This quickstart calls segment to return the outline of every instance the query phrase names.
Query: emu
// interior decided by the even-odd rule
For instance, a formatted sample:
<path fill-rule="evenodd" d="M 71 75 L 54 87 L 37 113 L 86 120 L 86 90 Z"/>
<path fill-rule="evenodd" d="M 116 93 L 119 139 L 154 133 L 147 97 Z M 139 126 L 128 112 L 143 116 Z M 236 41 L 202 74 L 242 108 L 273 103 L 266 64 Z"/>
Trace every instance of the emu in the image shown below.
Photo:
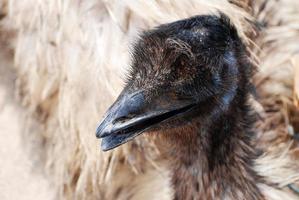
<path fill-rule="evenodd" d="M 172 183 L 175 193 L 173 199 L 177 200 L 208 199 L 226 199 L 261 200 L 266 199 L 257 184 L 268 184 L 254 169 L 254 160 L 258 156 L 251 142 L 254 132 L 252 128 L 256 120 L 255 114 L 248 100 L 253 86 L 251 82 L 255 69 L 247 54 L 245 46 L 238 35 L 237 31 L 226 16 L 203 15 L 162 25 L 152 30 L 144 32 L 134 46 L 131 68 L 126 85 L 117 99 L 107 112 L 97 130 L 97 137 L 102 139 L 102 151 L 110 150 L 131 140 L 140 134 L 144 134 L 154 142 L 161 153 L 169 162 L 169 167 L 172 172 Z"/>

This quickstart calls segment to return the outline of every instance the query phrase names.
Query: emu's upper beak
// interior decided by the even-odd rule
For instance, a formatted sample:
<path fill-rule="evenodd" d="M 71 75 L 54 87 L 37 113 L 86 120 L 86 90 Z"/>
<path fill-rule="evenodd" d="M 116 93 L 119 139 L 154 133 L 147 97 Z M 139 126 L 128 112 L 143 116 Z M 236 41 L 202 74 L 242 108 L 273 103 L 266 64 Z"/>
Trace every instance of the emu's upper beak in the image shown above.
<path fill-rule="evenodd" d="M 187 102 L 172 102 L 168 100 L 162 99 L 151 100 L 152 102 L 147 102 L 144 95 L 143 91 L 139 91 L 132 94 L 126 94 L 120 95 L 114 104 L 110 107 L 101 123 L 100 124 L 97 129 L 96 134 L 97 138 L 102 138 L 102 142 L 101 147 L 103 151 L 107 151 L 127 142 L 157 124 L 168 119 L 185 112 L 192 108 L 194 105 Z"/>

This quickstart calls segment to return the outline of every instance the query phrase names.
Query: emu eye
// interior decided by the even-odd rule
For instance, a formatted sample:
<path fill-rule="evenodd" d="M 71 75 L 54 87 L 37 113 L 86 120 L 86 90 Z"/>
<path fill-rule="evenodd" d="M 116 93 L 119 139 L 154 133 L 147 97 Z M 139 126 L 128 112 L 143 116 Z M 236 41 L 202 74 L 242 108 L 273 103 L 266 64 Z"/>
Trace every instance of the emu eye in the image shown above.
<path fill-rule="evenodd" d="M 172 67 L 177 68 L 183 67 L 187 65 L 189 61 L 188 55 L 187 57 L 185 54 L 183 54 L 177 57 L 176 58 L 172 64 Z"/>

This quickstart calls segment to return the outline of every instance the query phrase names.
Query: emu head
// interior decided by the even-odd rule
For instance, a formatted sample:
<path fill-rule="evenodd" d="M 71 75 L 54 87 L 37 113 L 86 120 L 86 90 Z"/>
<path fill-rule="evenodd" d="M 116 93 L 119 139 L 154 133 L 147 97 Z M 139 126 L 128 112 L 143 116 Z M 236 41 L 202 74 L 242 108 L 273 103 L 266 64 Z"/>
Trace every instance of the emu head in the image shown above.
<path fill-rule="evenodd" d="M 224 113 L 229 107 L 236 95 L 243 95 L 237 91 L 246 88 L 251 72 L 251 68 L 246 66 L 247 58 L 244 53 L 244 46 L 239 38 L 236 30 L 231 24 L 227 17 L 221 14 L 220 16 L 210 15 L 197 16 L 163 25 L 142 34 L 140 38 L 136 43 L 132 55 L 131 70 L 125 87 L 117 99 L 107 112 L 97 130 L 97 137 L 102 139 L 102 150 L 109 150 L 127 142 L 142 133 L 155 130 L 160 130 L 164 128 L 180 126 L 197 117 L 207 117 L 216 110 Z"/>

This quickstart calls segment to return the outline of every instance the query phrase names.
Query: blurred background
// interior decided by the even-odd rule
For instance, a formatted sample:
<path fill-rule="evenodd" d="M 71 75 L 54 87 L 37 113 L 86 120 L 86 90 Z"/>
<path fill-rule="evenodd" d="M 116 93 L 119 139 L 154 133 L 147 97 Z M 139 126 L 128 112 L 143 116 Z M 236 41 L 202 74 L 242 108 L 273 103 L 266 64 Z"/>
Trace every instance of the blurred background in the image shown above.
<path fill-rule="evenodd" d="M 282 190 L 289 191 L 290 185 L 295 187 L 299 179 L 299 111 L 298 107 L 299 83 L 299 0 L 212 0 L 208 1 L 200 0 L 181 1 L 177 0 L 155 0 L 149 1 L 117 0 L 0 0 L 0 182 L 0 200 L 25 199 L 147 199 L 147 194 L 159 190 L 166 196 L 170 193 L 170 189 L 166 187 L 168 180 L 165 173 L 158 167 L 159 157 L 153 146 L 144 142 L 141 137 L 108 153 L 103 154 L 95 137 L 95 130 L 104 112 L 121 91 L 126 70 L 129 66 L 130 46 L 136 39 L 140 32 L 161 24 L 200 14 L 223 12 L 231 19 L 248 48 L 252 60 L 258 67 L 258 71 L 254 79 L 257 89 L 256 99 L 252 101 L 261 118 L 256 126 L 258 134 L 255 143 L 263 151 L 273 159 L 264 161 L 273 164 L 274 168 L 269 168 L 266 173 L 274 174 L 276 182 Z M 148 199 L 163 199 L 160 195 Z M 151 187 L 150 192 L 144 189 L 146 185 Z M 126 186 L 122 190 L 118 191 L 122 186 Z"/>

